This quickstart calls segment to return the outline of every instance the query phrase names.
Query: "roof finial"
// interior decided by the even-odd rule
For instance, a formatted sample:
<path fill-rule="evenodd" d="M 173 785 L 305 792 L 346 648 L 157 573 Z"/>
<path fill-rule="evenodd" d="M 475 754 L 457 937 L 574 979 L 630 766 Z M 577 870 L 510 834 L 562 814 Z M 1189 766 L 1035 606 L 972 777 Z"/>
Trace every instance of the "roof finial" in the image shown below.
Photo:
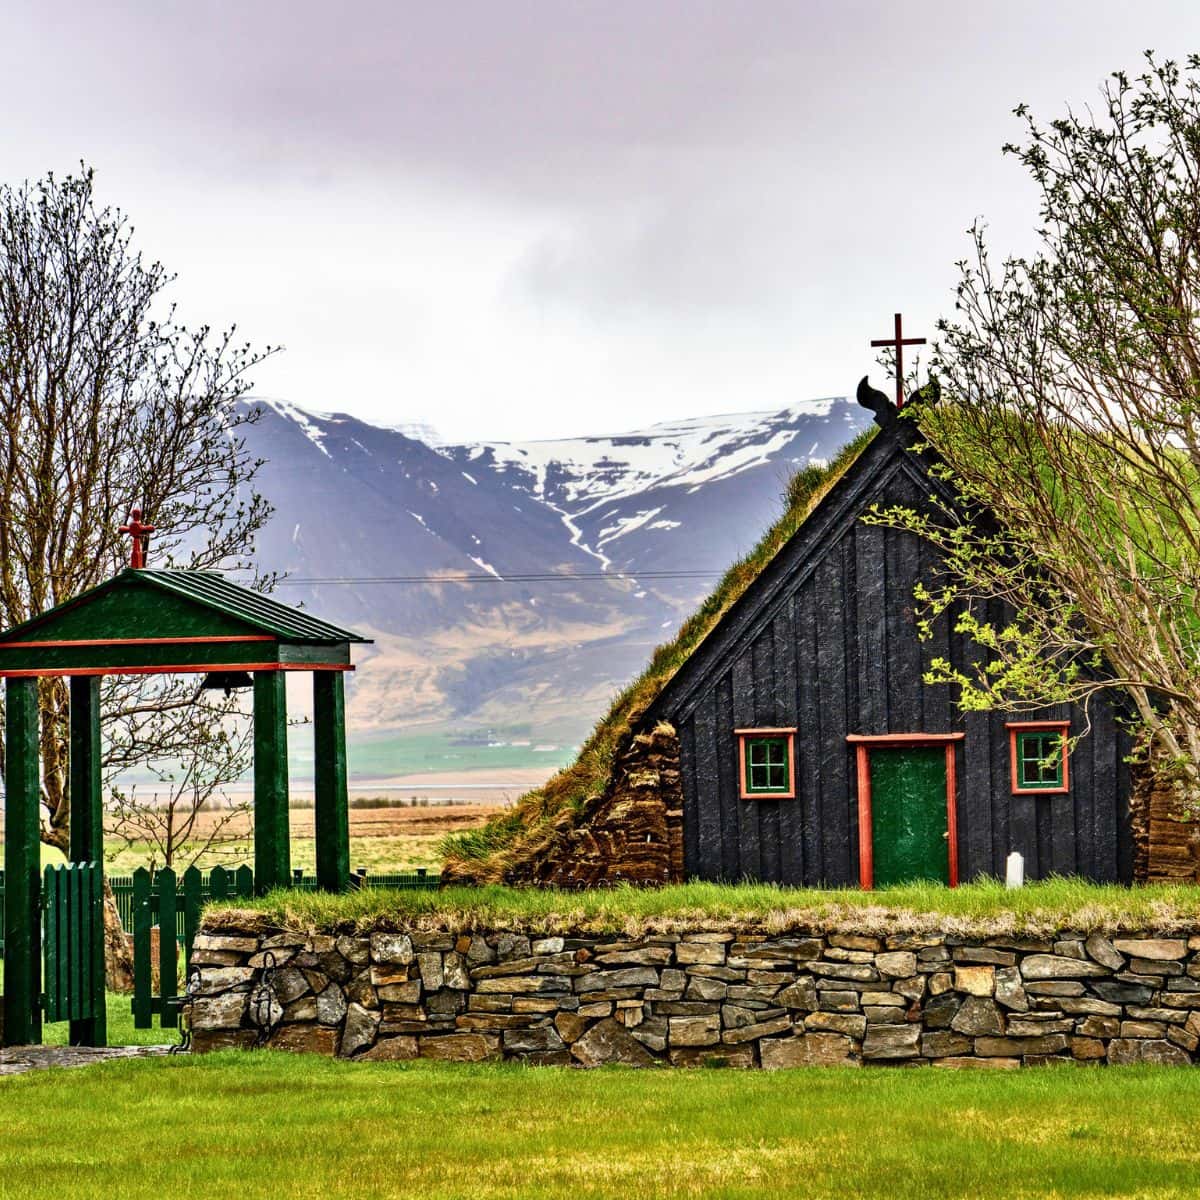
<path fill-rule="evenodd" d="M 875 339 L 870 342 L 872 347 L 891 347 L 895 353 L 896 408 L 900 409 L 904 406 L 903 391 L 903 346 L 908 345 L 919 345 L 926 344 L 926 338 L 904 338 L 902 334 L 902 316 L 899 312 L 894 317 L 894 333 L 893 338 Z"/>
<path fill-rule="evenodd" d="M 120 527 L 120 532 L 131 536 L 130 568 L 140 569 L 145 567 L 149 541 L 149 534 L 155 531 L 156 527 L 151 524 L 143 524 L 141 520 L 142 510 L 136 506 L 131 509 L 128 523 Z"/>

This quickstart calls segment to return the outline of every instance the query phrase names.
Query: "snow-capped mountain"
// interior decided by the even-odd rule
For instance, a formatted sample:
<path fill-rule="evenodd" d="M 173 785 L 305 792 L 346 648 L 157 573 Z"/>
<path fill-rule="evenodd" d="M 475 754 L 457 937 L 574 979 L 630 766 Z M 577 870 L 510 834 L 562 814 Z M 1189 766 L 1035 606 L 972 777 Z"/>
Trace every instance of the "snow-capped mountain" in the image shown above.
<path fill-rule="evenodd" d="M 720 571 L 753 543 L 779 511 L 779 500 L 789 475 L 806 463 L 828 459 L 863 426 L 865 415 L 857 405 L 835 398 L 815 401 L 776 412 L 753 412 L 666 423 L 622 435 L 513 443 L 502 442 L 442 447 L 442 453 L 467 466 L 491 468 L 499 477 L 560 513 L 574 544 L 593 556 L 602 569 L 625 571 Z M 689 600 L 709 589 L 692 583 L 667 590 Z"/>
<path fill-rule="evenodd" d="M 516 443 L 441 444 L 434 432 L 409 426 L 379 427 L 347 415 L 310 413 L 276 401 L 255 400 L 263 415 L 246 436 L 250 450 L 266 460 L 259 485 L 277 511 L 258 542 L 260 565 L 290 575 L 279 595 L 372 633 L 378 644 L 362 661 L 353 695 L 359 720 L 386 727 L 440 719 L 495 721 L 501 715 L 568 717 L 583 732 L 599 716 L 606 698 L 640 669 L 653 645 L 668 636 L 732 561 L 751 547 L 779 511 L 786 480 L 800 465 L 829 458 L 865 425 L 868 414 L 846 399 L 824 399 L 770 413 L 754 412 L 666 423 L 626 434 Z"/>

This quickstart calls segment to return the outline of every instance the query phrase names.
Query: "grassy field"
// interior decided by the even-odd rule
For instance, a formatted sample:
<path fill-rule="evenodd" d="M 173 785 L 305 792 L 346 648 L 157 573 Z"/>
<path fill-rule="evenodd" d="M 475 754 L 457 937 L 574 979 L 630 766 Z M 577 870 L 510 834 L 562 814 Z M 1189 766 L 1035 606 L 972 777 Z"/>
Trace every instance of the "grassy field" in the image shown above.
<path fill-rule="evenodd" d="M 1013 1073 L 833 1069 L 743 1073 L 721 1070 L 636 1072 L 485 1065 L 347 1063 L 288 1054 L 228 1052 L 206 1058 L 125 1062 L 0 1080 L 0 1196 L 6 1200 L 92 1196 L 133 1200 L 165 1196 L 326 1199 L 331 1196 L 448 1198 L 753 1197 L 1097 1197 L 1194 1197 L 1200 1165 L 1200 1074 L 1171 1068 L 1035 1069 Z"/>
<path fill-rule="evenodd" d="M 1196 928 L 1200 921 L 1200 887 L 1158 885 L 1130 888 L 1059 878 L 1008 891 L 1000 882 L 986 881 L 951 889 L 935 884 L 915 884 L 867 892 L 855 889 L 792 889 L 763 884 L 728 885 L 695 883 L 659 888 L 622 887 L 579 892 L 501 887 L 447 888 L 437 892 L 402 892 L 368 889 L 343 895 L 278 891 L 257 900 L 214 906 L 207 911 L 218 922 L 224 913 L 252 910 L 267 922 L 317 927 L 366 927 L 413 923 L 432 928 L 469 928 L 514 924 L 549 933 L 569 930 L 636 933 L 646 929 L 668 930 L 715 920 L 764 924 L 773 929 L 804 926 L 852 927 L 865 932 L 931 929 L 949 932 L 1034 932 L 1057 929 Z"/>

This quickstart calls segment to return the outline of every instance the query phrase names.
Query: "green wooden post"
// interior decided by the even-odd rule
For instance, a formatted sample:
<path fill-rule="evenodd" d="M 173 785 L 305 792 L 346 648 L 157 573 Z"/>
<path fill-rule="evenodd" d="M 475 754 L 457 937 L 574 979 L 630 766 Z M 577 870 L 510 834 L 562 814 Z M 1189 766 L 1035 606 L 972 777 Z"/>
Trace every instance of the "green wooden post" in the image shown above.
<path fill-rule="evenodd" d="M 38 689 L 35 677 L 11 677 L 6 680 L 5 855 L 5 888 L 4 931 L 5 935 L 3 1044 L 7 1045 L 41 1044 L 41 928 L 40 895 Z"/>
<path fill-rule="evenodd" d="M 149 871 L 143 867 L 135 870 L 132 877 L 134 988 L 132 1007 L 135 1029 L 147 1029 L 152 1028 L 151 934 L 154 918 L 151 904 L 152 882 Z"/>
<path fill-rule="evenodd" d="M 318 889 L 328 891 L 348 890 L 350 869 L 344 685 L 344 674 L 339 671 L 314 671 L 313 676 L 314 698 L 315 808 L 316 877 Z"/>
<path fill-rule="evenodd" d="M 91 920 L 92 955 L 90 965 L 93 972 L 91 995 L 92 1002 L 91 1013 L 93 1034 L 97 1045 L 107 1045 L 107 1036 L 104 943 L 104 884 L 103 863 L 95 863 L 89 874 L 89 893 Z M 100 949 L 96 952 L 97 944 Z"/>
<path fill-rule="evenodd" d="M 96 862 L 98 871 L 103 872 L 103 817 L 101 767 L 100 680 L 98 676 L 72 676 L 70 680 L 69 753 L 70 860 L 79 863 Z M 102 897 L 91 939 L 88 990 L 92 997 L 92 1016 L 72 1022 L 69 1033 L 70 1045 L 103 1046 L 107 1044 L 103 920 L 103 901 Z"/>
<path fill-rule="evenodd" d="M 290 875 L 285 676 L 281 671 L 261 671 L 254 674 L 254 847 L 255 853 L 254 876 L 258 892 L 263 893 L 274 887 L 287 887 Z"/>
<path fill-rule="evenodd" d="M 160 1028 L 177 1028 L 179 1010 L 170 1003 L 177 996 L 178 956 L 177 929 L 177 901 L 176 876 L 173 869 L 167 867 L 157 871 L 154 882 L 158 898 L 160 994 L 159 1020 Z"/>
<path fill-rule="evenodd" d="M 63 1000 L 63 1008 L 59 1019 L 70 1019 L 74 1014 L 71 1009 L 73 987 L 78 982 L 77 975 L 73 968 L 72 935 L 79 927 L 74 923 L 79 911 L 74 904 L 75 894 L 74 884 L 78 876 L 71 863 L 60 869 L 59 885 L 55 899 L 58 911 L 58 928 L 62 940 L 56 962 L 59 993 Z M 50 986 L 50 980 L 44 975 L 42 984 L 48 993 Z"/>
<path fill-rule="evenodd" d="M 202 907 L 202 877 L 198 868 L 193 864 L 182 875 L 182 887 L 184 907 L 184 977 L 186 981 L 190 972 L 193 943 L 198 930 L 200 914 Z"/>

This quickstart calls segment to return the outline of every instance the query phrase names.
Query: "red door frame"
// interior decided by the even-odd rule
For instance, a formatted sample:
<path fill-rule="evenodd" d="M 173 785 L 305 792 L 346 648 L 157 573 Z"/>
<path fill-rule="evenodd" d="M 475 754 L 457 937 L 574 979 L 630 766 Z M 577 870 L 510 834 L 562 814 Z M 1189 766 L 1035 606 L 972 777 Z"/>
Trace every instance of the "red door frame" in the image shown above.
<path fill-rule="evenodd" d="M 905 746 L 944 746 L 946 759 L 946 783 L 948 876 L 950 888 L 958 885 L 956 745 L 965 739 L 965 732 L 943 734 L 913 733 L 876 735 L 849 734 L 846 741 L 855 747 L 857 775 L 860 888 L 870 890 L 874 887 L 873 828 L 870 773 L 870 752 L 872 748 L 893 748 Z"/>

